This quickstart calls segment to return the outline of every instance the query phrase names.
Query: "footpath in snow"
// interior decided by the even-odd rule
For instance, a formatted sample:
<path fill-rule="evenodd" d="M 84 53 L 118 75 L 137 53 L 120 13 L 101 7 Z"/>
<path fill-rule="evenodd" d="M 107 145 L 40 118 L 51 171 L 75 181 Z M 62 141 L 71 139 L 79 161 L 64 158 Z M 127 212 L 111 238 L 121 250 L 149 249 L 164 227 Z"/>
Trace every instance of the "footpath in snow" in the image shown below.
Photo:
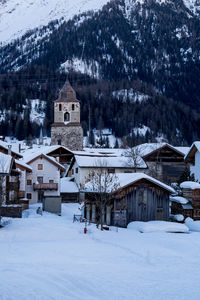
<path fill-rule="evenodd" d="M 140 300 L 144 299 L 155 300 L 181 300 L 186 299 L 199 300 L 200 290 L 199 280 L 200 276 L 200 232 L 193 232 L 186 234 L 180 234 L 161 232 L 152 232 L 144 233 L 131 229 L 121 229 L 101 232 L 95 225 L 90 225 L 88 235 L 83 234 L 84 224 L 72 223 L 73 215 L 77 210 L 77 204 L 64 204 L 62 217 L 46 213 L 41 216 L 35 214 L 36 206 L 25 212 L 25 217 L 21 219 L 13 219 L 11 223 L 0 230 L 0 300 L 7 300 L 73 300 L 97 300 L 121 300 Z"/>

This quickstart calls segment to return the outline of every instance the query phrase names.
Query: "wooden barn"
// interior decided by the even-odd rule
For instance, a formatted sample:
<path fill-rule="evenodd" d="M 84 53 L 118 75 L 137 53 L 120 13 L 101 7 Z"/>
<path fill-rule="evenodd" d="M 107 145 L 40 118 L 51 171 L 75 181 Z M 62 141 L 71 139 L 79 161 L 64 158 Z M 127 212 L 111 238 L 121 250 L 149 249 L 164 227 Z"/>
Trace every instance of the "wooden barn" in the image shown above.
<path fill-rule="evenodd" d="M 177 182 L 187 166 L 185 161 L 184 160 L 185 153 L 187 152 L 188 148 L 189 147 L 175 147 L 171 145 L 167 144 L 161 145 L 161 146 L 144 155 L 142 155 L 142 159 L 144 160 L 148 167 L 148 172 L 147 170 L 148 175 L 150 175 L 165 183 L 169 184 L 173 182 Z"/>
<path fill-rule="evenodd" d="M 109 195 L 109 200 L 104 209 L 103 221 L 106 225 L 110 225 L 122 227 L 127 227 L 128 224 L 133 221 L 168 220 L 169 218 L 169 195 L 175 191 L 172 188 L 161 182 L 143 173 L 134 173 L 130 174 L 117 174 L 119 184 L 119 188 L 113 193 Z M 96 202 L 93 202 L 91 193 L 86 193 L 85 195 L 86 209 L 85 216 L 90 222 L 95 222 L 96 211 L 98 208 Z"/>

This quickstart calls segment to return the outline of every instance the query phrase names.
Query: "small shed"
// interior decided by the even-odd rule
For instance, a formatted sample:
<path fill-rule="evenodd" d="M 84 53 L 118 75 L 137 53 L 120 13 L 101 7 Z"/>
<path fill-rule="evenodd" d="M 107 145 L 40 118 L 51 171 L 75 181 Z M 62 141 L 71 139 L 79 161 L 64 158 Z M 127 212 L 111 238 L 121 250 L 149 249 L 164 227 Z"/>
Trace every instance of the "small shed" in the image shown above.
<path fill-rule="evenodd" d="M 115 174 L 118 182 L 118 187 L 116 191 L 109 194 L 109 199 L 103 209 L 104 213 L 102 217 L 104 224 L 122 227 L 127 227 L 128 224 L 133 221 L 140 221 L 163 220 L 167 221 L 169 218 L 169 195 L 175 192 L 173 188 L 143 173 L 135 173 L 125 174 L 121 173 L 119 174 Z M 90 191 L 89 192 L 90 183 L 87 184 L 87 190 L 85 194 L 85 199 L 86 207 L 85 216 L 89 221 L 94 222 L 99 208 L 96 202 L 93 201 L 94 197 Z"/>
<path fill-rule="evenodd" d="M 53 196 L 44 196 L 43 201 L 43 211 L 44 211 L 57 214 L 57 215 L 61 215 L 61 197 Z"/>
<path fill-rule="evenodd" d="M 176 197 L 170 197 L 171 205 L 171 214 L 174 215 L 183 215 L 184 219 L 188 217 L 193 218 L 193 208 L 191 202 L 187 199 L 183 197 L 179 196 L 174 196 Z"/>

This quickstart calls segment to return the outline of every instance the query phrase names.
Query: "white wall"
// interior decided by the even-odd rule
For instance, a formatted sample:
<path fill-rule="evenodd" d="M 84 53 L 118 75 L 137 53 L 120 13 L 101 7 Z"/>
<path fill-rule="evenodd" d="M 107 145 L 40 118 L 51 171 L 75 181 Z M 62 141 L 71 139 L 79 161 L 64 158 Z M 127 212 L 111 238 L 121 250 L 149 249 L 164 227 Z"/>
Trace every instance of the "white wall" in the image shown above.
<path fill-rule="evenodd" d="M 44 192 L 45 197 L 46 196 L 59 196 L 60 194 L 60 170 L 54 164 L 50 163 L 47 159 L 43 158 L 38 158 L 38 159 L 29 164 L 32 168 L 32 173 L 27 173 L 27 179 L 33 180 L 32 181 L 32 185 L 27 185 L 27 181 L 26 184 L 26 194 L 29 193 L 33 194 L 32 195 L 32 199 L 30 201 L 31 205 L 33 203 L 37 203 L 38 201 L 38 191 L 34 191 L 33 189 L 33 185 L 34 183 L 38 183 L 37 181 L 37 177 L 43 177 L 43 183 L 49 183 L 49 179 L 54 181 L 54 183 L 58 183 L 58 189 L 59 190 L 55 191 L 48 190 Z M 38 164 L 43 164 L 43 170 L 38 170 Z"/>
<path fill-rule="evenodd" d="M 195 165 L 190 165 L 190 172 L 193 173 L 194 173 L 195 179 L 196 180 L 200 182 L 200 153 L 198 150 L 195 154 Z"/>
<path fill-rule="evenodd" d="M 72 169 L 73 169 L 74 174 L 72 176 L 74 177 L 75 181 L 80 188 L 80 184 L 81 185 L 83 186 L 85 183 L 85 181 L 90 173 L 91 172 L 95 170 L 95 169 L 98 170 L 98 168 L 80 168 L 77 164 L 77 162 L 75 162 Z M 115 173 L 128 173 L 126 172 L 134 173 L 134 169 L 132 168 L 129 169 L 125 168 L 113 168 L 115 169 Z M 76 168 L 78 168 L 78 173 L 76 173 Z M 109 167 L 105 169 L 113 169 Z M 140 172 L 138 169 L 137 172 Z M 141 172 L 144 172 L 142 169 Z"/>

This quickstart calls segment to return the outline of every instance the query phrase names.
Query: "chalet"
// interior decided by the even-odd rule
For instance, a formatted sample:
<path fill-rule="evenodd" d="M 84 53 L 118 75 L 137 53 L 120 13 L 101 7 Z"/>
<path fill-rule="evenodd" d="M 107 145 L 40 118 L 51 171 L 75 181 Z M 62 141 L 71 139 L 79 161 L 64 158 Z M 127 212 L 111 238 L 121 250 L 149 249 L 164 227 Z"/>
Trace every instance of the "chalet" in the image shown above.
<path fill-rule="evenodd" d="M 195 178 L 195 180 L 200 181 L 200 142 L 197 141 L 192 144 L 192 145 L 189 149 L 185 156 L 185 162 L 189 164 L 190 168 L 190 172 L 194 174 Z"/>
<path fill-rule="evenodd" d="M 157 179 L 168 184 L 172 183 L 173 182 L 177 182 L 180 177 L 185 169 L 186 165 L 184 158 L 185 154 L 188 149 L 188 147 L 175 147 L 166 143 L 164 144 L 154 144 L 158 146 L 157 147 L 151 151 L 147 153 L 143 154 L 141 154 L 142 158 L 147 165 L 148 167 L 147 171 L 145 173 L 152 176 Z"/>
<path fill-rule="evenodd" d="M 9 144 L 5 142 L 0 140 L 0 153 L 4 153 L 5 154 L 10 155 L 15 159 L 19 159 L 23 157 L 20 153 L 17 152 L 12 150 L 12 145 Z"/>
<path fill-rule="evenodd" d="M 44 148 L 44 153 L 49 156 L 53 157 L 61 164 L 65 167 L 67 168 L 70 164 L 73 157 L 74 157 L 74 153 L 72 151 L 65 147 L 60 145 L 53 145 L 55 146 L 51 146 Z"/>
<path fill-rule="evenodd" d="M 4 154 L 5 153 L 0 153 L 0 198 L 2 206 L 1 209 L 1 215 L 4 216 L 10 217 L 14 216 L 15 217 L 19 217 L 21 216 L 22 208 L 21 206 L 17 207 L 16 208 L 16 204 L 19 204 L 18 200 L 19 192 L 19 187 L 20 183 L 19 179 L 20 173 L 16 166 L 14 158 L 10 155 Z M 14 205 L 15 207 L 12 206 Z"/>
<path fill-rule="evenodd" d="M 30 203 L 34 203 L 42 201 L 44 196 L 60 196 L 60 182 L 61 172 L 65 172 L 65 168 L 52 157 L 45 154 L 36 152 L 35 154 L 29 151 L 24 154 L 24 158 L 23 162 L 27 165 L 31 167 L 32 172 L 26 172 L 26 187 L 25 189 L 26 193 L 26 197 Z"/>
<path fill-rule="evenodd" d="M 75 181 L 79 187 L 83 187 L 86 182 L 90 173 L 95 170 L 102 169 L 104 169 L 108 171 L 108 173 L 132 173 L 136 170 L 131 166 L 129 157 L 123 156 L 116 156 L 90 155 L 82 155 L 78 154 L 80 155 L 75 155 L 68 170 L 68 171 L 67 175 L 72 177 Z M 146 163 L 140 158 L 138 158 L 137 168 L 136 172 L 140 172 L 144 171 L 147 167 Z"/>
<path fill-rule="evenodd" d="M 108 225 L 112 225 L 122 227 L 126 227 L 130 222 L 134 221 L 169 220 L 169 194 L 174 193 L 174 189 L 161 182 L 143 173 L 136 173 L 126 174 L 120 173 L 122 174 L 116 174 L 117 180 L 119 185 L 115 192 L 110 192 L 108 200 L 104 208 L 103 218 L 103 222 Z M 97 191 L 93 190 L 89 181 L 85 188 L 85 201 L 86 205 L 85 216 L 90 222 L 95 222 L 98 209 L 99 209 L 98 202 L 94 201 Z"/>

